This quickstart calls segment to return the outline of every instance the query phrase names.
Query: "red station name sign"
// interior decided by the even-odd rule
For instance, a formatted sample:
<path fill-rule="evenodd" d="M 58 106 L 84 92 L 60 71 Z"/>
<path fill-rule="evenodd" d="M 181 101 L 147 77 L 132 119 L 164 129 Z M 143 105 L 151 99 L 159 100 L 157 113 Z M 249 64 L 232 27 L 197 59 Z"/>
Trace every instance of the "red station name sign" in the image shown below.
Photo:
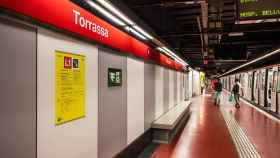
<path fill-rule="evenodd" d="M 113 48 L 117 49 L 123 52 L 128 52 L 134 54 L 135 56 L 143 58 L 147 60 L 153 60 L 162 65 L 174 69 L 179 70 L 183 70 L 183 66 L 172 59 L 171 59 L 152 48 L 147 45 L 115 27 L 68 0 L 0 0 L 0 7 L 19 14 L 29 17 L 42 23 L 45 23 L 66 31 L 71 32 L 106 45 Z"/>

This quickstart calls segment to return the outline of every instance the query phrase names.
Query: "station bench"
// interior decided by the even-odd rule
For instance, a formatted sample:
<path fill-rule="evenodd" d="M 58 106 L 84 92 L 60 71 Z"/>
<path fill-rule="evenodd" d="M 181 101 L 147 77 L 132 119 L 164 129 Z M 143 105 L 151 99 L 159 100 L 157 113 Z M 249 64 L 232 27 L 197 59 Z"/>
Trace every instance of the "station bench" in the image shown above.
<path fill-rule="evenodd" d="M 189 101 L 185 101 L 181 103 L 170 109 L 168 112 L 164 114 L 158 119 L 152 123 L 153 141 L 153 142 L 158 143 L 162 143 L 169 144 L 182 128 L 184 128 L 190 114 L 190 106 L 191 102 Z"/>

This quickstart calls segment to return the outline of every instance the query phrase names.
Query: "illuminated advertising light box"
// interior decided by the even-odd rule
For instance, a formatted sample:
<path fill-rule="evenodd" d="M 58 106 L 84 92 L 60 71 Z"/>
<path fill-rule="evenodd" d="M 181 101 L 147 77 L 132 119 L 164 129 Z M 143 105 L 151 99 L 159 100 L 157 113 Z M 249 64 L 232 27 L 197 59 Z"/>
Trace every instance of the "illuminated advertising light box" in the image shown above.
<path fill-rule="evenodd" d="M 278 0 L 238 0 L 238 10 L 239 20 L 249 20 L 268 19 L 279 18 L 280 16 L 280 1 Z"/>
<path fill-rule="evenodd" d="M 122 86 L 122 70 L 120 69 L 112 68 L 108 68 L 108 87 Z"/>

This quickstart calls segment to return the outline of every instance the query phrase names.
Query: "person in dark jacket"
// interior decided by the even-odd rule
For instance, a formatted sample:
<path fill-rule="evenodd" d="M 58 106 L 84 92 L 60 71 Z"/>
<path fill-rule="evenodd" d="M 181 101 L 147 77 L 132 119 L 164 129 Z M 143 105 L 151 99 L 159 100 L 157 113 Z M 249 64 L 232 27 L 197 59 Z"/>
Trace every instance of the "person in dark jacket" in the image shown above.
<path fill-rule="evenodd" d="M 220 99 L 222 91 L 222 84 L 220 79 L 217 79 L 217 83 L 216 81 L 214 88 L 215 92 L 214 97 L 214 104 L 215 106 L 219 106 L 220 104 Z"/>
<path fill-rule="evenodd" d="M 243 90 L 240 83 L 238 79 L 235 79 L 235 83 L 232 90 L 232 93 L 234 97 L 235 105 L 236 108 L 240 108 L 239 98 L 240 96 L 240 90 L 241 90 L 243 94 Z"/>

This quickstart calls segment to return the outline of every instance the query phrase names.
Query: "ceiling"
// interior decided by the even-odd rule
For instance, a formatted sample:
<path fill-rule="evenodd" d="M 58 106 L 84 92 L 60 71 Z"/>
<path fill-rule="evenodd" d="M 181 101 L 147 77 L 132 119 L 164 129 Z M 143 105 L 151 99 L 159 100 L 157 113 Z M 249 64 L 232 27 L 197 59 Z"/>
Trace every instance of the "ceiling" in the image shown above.
<path fill-rule="evenodd" d="M 211 74 L 222 73 L 249 60 L 260 56 L 278 46 L 280 42 L 280 27 L 280 22 L 268 22 L 245 24 L 236 24 L 238 20 L 236 8 L 236 0 L 208 0 L 204 5 L 201 1 L 194 4 L 190 3 L 194 1 L 170 0 L 120 0 L 126 5 L 150 27 L 151 27 L 160 38 L 168 43 L 170 47 L 180 55 L 184 57 L 191 67 L 196 68 Z M 242 52 L 232 52 L 235 53 L 244 53 L 239 55 L 244 56 L 244 58 L 236 60 L 226 49 L 222 58 L 216 55 L 218 54 L 214 48 L 218 45 L 230 45 L 234 48 L 242 46 L 245 46 L 246 51 Z M 243 36 L 228 36 L 232 32 L 242 32 Z M 204 64 L 203 59 L 207 60 L 209 64 Z M 202 24 L 206 23 L 204 27 Z"/>
<path fill-rule="evenodd" d="M 262 55 L 275 48 L 280 45 L 280 22 L 265 22 L 245 24 L 238 24 L 237 12 L 236 7 L 237 0 L 177 0 L 109 0 L 115 5 L 125 14 L 154 36 L 158 38 L 164 43 L 174 50 L 180 56 L 186 60 L 192 68 L 204 71 L 209 75 L 215 75 L 218 73 L 222 73 L 247 61 Z M 84 1 L 72 0 L 76 3 L 85 7 Z M 242 36 L 230 36 L 229 33 L 240 32 Z M 228 49 L 218 49 L 221 45 Z M 238 48 L 242 48 L 240 52 Z M 209 62 L 204 63 L 205 60 Z"/>

